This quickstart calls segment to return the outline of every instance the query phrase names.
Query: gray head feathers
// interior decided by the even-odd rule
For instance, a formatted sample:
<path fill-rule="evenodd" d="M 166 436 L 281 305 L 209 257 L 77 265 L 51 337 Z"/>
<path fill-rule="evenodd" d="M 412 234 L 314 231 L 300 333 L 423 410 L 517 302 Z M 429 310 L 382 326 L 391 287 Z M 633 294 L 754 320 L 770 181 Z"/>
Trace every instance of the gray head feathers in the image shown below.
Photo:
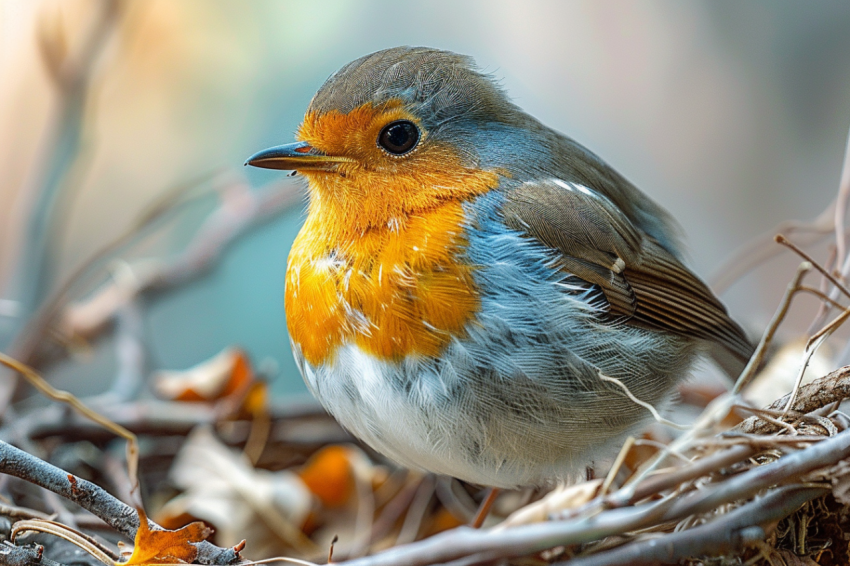
<path fill-rule="evenodd" d="M 424 126 L 431 127 L 444 121 L 459 118 L 468 119 L 475 118 L 499 121 L 499 117 L 512 116 L 520 111 L 511 103 L 492 77 L 479 71 L 470 57 L 446 51 L 422 47 L 397 47 L 366 55 L 344 66 L 326 81 L 311 101 L 308 112 L 323 113 L 334 110 L 345 114 L 366 103 L 379 105 L 393 99 L 400 99 L 423 120 Z"/>

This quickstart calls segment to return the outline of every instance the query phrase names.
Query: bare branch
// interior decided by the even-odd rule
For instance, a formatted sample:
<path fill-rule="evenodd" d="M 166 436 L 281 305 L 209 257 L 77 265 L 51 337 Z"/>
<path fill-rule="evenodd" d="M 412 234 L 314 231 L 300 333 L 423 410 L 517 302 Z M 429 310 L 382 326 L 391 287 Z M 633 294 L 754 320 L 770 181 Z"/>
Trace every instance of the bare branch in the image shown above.
<path fill-rule="evenodd" d="M 0 545 L 0 565 L 5 566 L 31 566 L 35 564 L 43 563 L 43 555 L 44 547 L 40 545 L 17 546 L 7 541 L 3 541 Z"/>
<path fill-rule="evenodd" d="M 646 565 L 662 563 L 676 563 L 688 557 L 717 556 L 730 553 L 765 538 L 768 525 L 788 516 L 805 503 L 828 492 L 826 488 L 790 486 L 775 490 L 767 495 L 717 518 L 707 524 L 626 545 L 607 552 L 554 564 L 553 566 L 587 566 Z"/>
<path fill-rule="evenodd" d="M 136 510 L 120 501 L 95 484 L 66 472 L 0 440 L 0 472 L 14 476 L 49 490 L 70 500 L 92 513 L 123 535 L 133 540 L 139 525 L 139 518 Z M 241 561 L 239 554 L 230 548 L 221 548 L 205 541 L 198 544 L 198 563 L 207 565 L 220 564 L 235 564 Z M 163 529 L 158 525 L 149 519 L 148 523 L 151 529 Z"/>
<path fill-rule="evenodd" d="M 791 411 L 805 414 L 830 404 L 850 397 L 850 366 L 845 366 L 800 388 L 796 401 L 791 408 Z M 743 432 L 757 434 L 769 434 L 778 430 L 776 425 L 765 421 L 755 415 L 749 418 L 739 425 L 738 429 Z M 783 411 L 791 398 L 791 393 L 772 403 L 767 409 Z"/>
<path fill-rule="evenodd" d="M 483 561 L 522 556 L 557 546 L 584 543 L 644 527 L 678 519 L 751 496 L 769 486 L 783 483 L 850 456 L 850 431 L 846 431 L 797 452 L 783 457 L 771 463 L 754 468 L 708 489 L 698 490 L 684 497 L 669 497 L 659 501 L 627 508 L 607 510 L 592 516 L 577 519 L 522 526 L 498 531 L 486 531 L 458 528 L 410 545 L 394 548 L 370 557 L 338 563 L 341 566 L 389 566 L 399 564 L 418 566 L 462 560 L 457 564 L 470 564 Z M 816 492 L 806 493 L 807 500 L 822 494 L 825 490 L 818 488 Z"/>
<path fill-rule="evenodd" d="M 801 290 L 801 284 L 804 277 L 812 268 L 812 264 L 808 262 L 802 262 L 798 268 L 794 277 L 788 286 L 779 307 L 770 322 L 753 354 L 735 384 L 732 393 L 739 393 L 752 380 L 766 355 L 767 349 L 772 341 L 777 329 L 784 319 L 790 307 L 791 302 L 797 292 Z"/>

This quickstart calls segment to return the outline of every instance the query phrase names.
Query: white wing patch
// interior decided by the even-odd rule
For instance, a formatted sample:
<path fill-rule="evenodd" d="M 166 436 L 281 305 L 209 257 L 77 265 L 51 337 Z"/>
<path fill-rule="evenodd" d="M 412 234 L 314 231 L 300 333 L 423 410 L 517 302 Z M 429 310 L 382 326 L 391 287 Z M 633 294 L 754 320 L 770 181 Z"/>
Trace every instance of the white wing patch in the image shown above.
<path fill-rule="evenodd" d="M 558 186 L 567 190 L 571 192 L 576 191 L 591 197 L 596 198 L 599 196 L 596 193 L 587 187 L 576 183 L 569 183 L 564 181 L 560 179 L 552 179 L 551 181 Z"/>

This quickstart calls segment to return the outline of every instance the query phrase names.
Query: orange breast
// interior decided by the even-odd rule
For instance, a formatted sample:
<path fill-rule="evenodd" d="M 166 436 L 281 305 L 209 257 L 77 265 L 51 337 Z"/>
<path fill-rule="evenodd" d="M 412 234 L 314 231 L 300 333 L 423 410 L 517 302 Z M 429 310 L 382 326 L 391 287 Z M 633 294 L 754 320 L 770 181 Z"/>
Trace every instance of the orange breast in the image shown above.
<path fill-rule="evenodd" d="M 463 211 L 461 201 L 447 201 L 432 208 L 359 234 L 334 229 L 337 224 L 319 207 L 313 207 L 290 252 L 286 286 L 286 311 L 289 334 L 309 363 L 316 365 L 330 361 L 339 346 L 351 343 L 382 359 L 397 360 L 412 354 L 436 356 L 452 337 L 460 335 L 477 310 L 479 302 L 472 276 L 473 267 L 462 263 L 460 255 L 466 242 L 462 233 Z"/>

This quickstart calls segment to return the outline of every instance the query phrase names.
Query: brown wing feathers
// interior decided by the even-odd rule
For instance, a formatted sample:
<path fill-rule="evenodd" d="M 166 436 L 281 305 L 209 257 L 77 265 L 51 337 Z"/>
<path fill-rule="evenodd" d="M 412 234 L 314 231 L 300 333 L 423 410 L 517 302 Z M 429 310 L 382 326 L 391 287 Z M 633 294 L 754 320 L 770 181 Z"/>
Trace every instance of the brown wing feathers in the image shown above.
<path fill-rule="evenodd" d="M 659 244 L 641 232 L 608 200 L 575 186 L 558 181 L 535 183 L 527 183 L 509 192 L 502 210 L 507 225 L 562 253 L 559 262 L 563 269 L 587 281 L 600 286 L 609 302 L 611 315 L 627 317 L 628 323 L 645 325 L 717 343 L 742 360 L 746 360 L 752 353 L 752 348 L 743 331 L 728 315 L 724 307 L 703 282 Z"/>

